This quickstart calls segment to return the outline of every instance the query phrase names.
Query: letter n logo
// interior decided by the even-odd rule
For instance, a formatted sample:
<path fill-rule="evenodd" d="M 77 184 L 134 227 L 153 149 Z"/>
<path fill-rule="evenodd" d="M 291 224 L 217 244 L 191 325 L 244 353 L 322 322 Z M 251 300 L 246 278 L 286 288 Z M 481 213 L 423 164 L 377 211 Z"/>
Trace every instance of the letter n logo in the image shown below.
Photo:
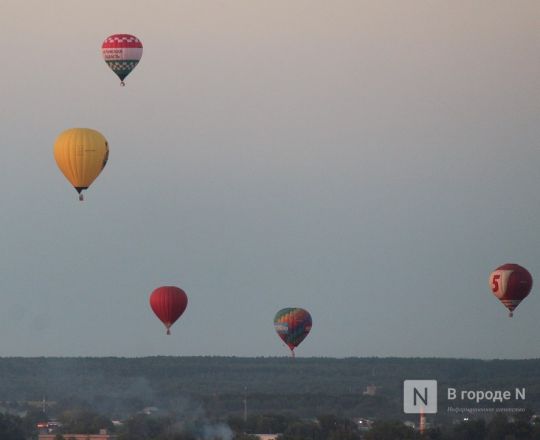
<path fill-rule="evenodd" d="M 437 380 L 405 380 L 403 389 L 404 409 L 404 413 L 415 414 L 423 413 L 428 414 L 433 414 L 437 412 Z"/>

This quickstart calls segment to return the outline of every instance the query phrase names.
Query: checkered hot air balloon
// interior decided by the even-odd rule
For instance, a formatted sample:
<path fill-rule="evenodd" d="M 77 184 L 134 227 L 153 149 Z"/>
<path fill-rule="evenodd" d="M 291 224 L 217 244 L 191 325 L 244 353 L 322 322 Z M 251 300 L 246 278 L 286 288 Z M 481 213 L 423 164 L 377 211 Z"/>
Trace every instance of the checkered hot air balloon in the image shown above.
<path fill-rule="evenodd" d="M 523 299 L 528 296 L 532 288 L 532 276 L 525 268 L 517 264 L 508 263 L 501 266 L 491 273 L 489 280 L 490 287 L 493 293 L 503 304 L 509 311 L 509 316 L 512 317 L 514 309 L 518 306 Z"/>
<path fill-rule="evenodd" d="M 105 61 L 115 74 L 120 78 L 122 87 L 125 85 L 124 80 L 138 64 L 142 56 L 143 48 L 141 41 L 135 36 L 128 34 L 115 34 L 106 38 L 102 45 L 102 54 Z"/>
<path fill-rule="evenodd" d="M 312 324 L 312 318 L 308 311 L 301 308 L 285 308 L 279 311 L 278 311 L 274 318 L 274 327 L 278 335 L 290 349 L 293 357 L 294 357 L 294 349 L 304 340 L 311 330 Z"/>

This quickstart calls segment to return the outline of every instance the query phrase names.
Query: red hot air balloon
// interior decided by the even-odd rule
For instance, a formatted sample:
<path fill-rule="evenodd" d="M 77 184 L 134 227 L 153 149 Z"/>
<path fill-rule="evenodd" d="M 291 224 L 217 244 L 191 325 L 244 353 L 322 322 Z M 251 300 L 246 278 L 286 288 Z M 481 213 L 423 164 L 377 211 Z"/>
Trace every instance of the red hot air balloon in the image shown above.
<path fill-rule="evenodd" d="M 185 292 L 180 288 L 173 286 L 162 286 L 154 290 L 150 296 L 150 305 L 153 311 L 156 315 L 164 324 L 167 330 L 167 335 L 170 335 L 170 328 L 178 318 L 182 315 L 186 308 L 188 300 Z"/>
<path fill-rule="evenodd" d="M 503 304 L 509 311 L 509 316 L 512 317 L 514 310 L 520 303 L 530 293 L 533 283 L 531 274 L 524 268 L 517 264 L 504 264 L 491 273 L 489 280 L 490 286 L 493 293 Z"/>

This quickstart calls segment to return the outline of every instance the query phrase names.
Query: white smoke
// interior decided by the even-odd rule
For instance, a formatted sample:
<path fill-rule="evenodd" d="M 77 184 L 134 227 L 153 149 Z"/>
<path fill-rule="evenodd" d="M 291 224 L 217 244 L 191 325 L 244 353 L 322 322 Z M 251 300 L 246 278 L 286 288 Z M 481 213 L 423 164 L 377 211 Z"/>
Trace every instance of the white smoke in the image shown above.
<path fill-rule="evenodd" d="M 222 423 L 217 424 L 207 424 L 203 426 L 202 431 L 202 440 L 233 440 L 233 433 L 229 426 Z"/>

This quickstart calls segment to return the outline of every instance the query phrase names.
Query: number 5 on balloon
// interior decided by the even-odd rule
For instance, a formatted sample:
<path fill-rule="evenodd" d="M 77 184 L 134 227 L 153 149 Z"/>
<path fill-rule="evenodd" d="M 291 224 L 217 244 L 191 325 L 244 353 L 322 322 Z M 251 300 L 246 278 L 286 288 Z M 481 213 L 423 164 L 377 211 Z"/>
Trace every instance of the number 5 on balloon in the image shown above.
<path fill-rule="evenodd" d="M 494 292 L 498 292 L 499 290 L 499 282 L 501 275 L 499 274 L 494 274 L 492 278 L 492 291 Z"/>

